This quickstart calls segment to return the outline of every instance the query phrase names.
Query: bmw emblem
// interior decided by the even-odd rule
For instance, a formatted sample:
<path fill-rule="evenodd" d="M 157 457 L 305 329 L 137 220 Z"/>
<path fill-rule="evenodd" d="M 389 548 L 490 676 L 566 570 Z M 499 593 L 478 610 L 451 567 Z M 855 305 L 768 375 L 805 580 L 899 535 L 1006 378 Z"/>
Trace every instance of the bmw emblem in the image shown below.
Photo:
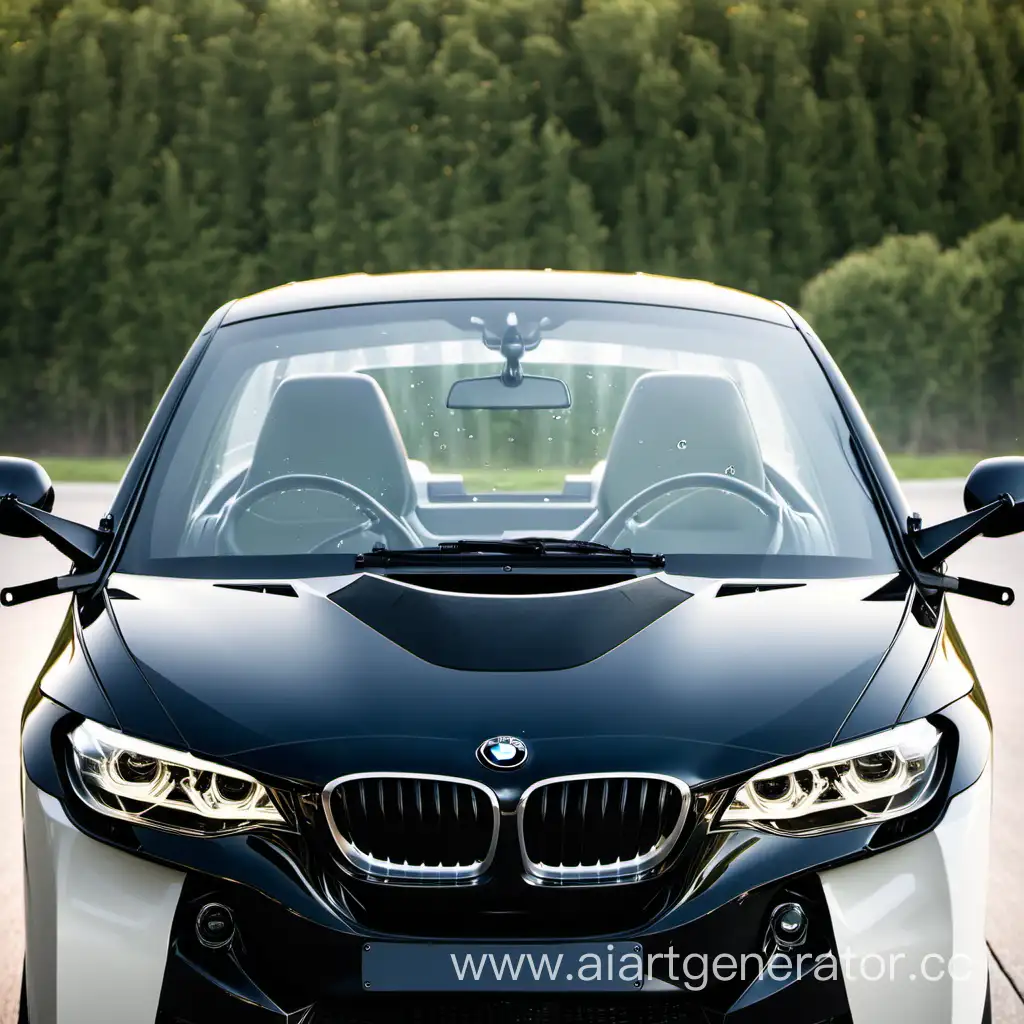
<path fill-rule="evenodd" d="M 477 758 L 487 767 L 499 770 L 508 770 L 518 768 L 524 764 L 528 756 L 528 751 L 525 742 L 517 737 L 503 735 L 490 738 L 480 745 L 477 750 Z"/>

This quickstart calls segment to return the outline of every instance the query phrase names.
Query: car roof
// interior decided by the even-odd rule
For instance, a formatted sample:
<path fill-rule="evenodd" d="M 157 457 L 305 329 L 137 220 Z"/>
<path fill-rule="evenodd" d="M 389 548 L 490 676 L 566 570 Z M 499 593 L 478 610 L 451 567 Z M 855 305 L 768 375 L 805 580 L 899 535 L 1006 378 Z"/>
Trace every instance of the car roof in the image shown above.
<path fill-rule="evenodd" d="M 789 315 L 780 304 L 748 293 L 702 281 L 652 275 L 562 271 L 472 270 L 467 271 L 419 272 L 373 275 L 361 273 L 286 284 L 236 300 L 225 316 L 223 324 L 300 311 L 369 303 L 424 300 L 485 299 L 559 299 L 648 304 L 728 314 L 794 327 Z"/>

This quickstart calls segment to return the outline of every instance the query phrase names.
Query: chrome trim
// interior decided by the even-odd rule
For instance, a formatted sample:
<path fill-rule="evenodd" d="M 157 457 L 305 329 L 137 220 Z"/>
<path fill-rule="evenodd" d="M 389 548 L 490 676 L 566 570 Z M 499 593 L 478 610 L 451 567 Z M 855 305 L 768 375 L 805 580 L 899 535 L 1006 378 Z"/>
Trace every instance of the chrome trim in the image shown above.
<path fill-rule="evenodd" d="M 655 569 L 625 580 L 582 590 L 555 591 L 542 593 L 506 594 L 499 594 L 452 591 L 442 591 L 448 596 L 478 600 L 536 600 L 559 596 L 569 597 L 598 590 L 608 590 L 628 587 L 649 576 L 657 576 L 669 584 L 669 578 L 664 570 Z M 436 595 L 438 591 L 434 588 L 389 577 L 377 576 L 392 585 Z M 375 570 L 358 572 L 348 579 L 353 580 L 359 576 L 374 575 Z M 521 510 L 522 504 L 508 505 L 511 510 Z M 623 571 L 646 567 L 628 566 Z M 594 573 L 595 577 L 601 573 Z"/>
<path fill-rule="evenodd" d="M 528 881 L 582 883 L 606 882 L 611 883 L 635 882 L 663 862 L 671 853 L 681 834 L 690 809 L 691 795 L 689 785 L 676 777 L 661 774 L 638 772 L 599 772 L 547 778 L 534 783 L 523 792 L 516 809 L 517 828 L 521 857 Z M 598 780 L 643 779 L 660 781 L 676 787 L 681 797 L 681 809 L 677 820 L 667 839 L 646 853 L 625 861 L 587 866 L 554 866 L 535 863 L 528 856 L 524 831 L 524 818 L 528 799 L 538 789 L 559 783 Z"/>
<path fill-rule="evenodd" d="M 471 779 L 441 775 L 406 772 L 362 772 L 336 778 L 325 786 L 323 792 L 323 806 L 328 825 L 340 851 L 348 863 L 358 871 L 372 878 L 427 882 L 454 883 L 478 877 L 487 871 L 493 861 L 498 843 L 500 824 L 500 810 L 497 795 L 486 785 Z M 421 865 L 400 864 L 372 857 L 360 850 L 341 833 L 334 816 L 331 804 L 331 797 L 335 789 L 345 783 L 362 779 L 409 779 L 459 784 L 469 786 L 486 795 L 493 813 L 491 841 L 484 859 L 468 865 Z"/>

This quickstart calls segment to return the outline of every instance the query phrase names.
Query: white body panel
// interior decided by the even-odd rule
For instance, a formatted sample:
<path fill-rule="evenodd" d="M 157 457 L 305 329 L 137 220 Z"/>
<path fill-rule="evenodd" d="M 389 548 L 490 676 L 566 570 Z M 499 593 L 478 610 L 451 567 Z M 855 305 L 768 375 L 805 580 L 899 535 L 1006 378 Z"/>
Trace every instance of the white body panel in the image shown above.
<path fill-rule="evenodd" d="M 152 1024 L 155 1020 L 164 973 L 172 922 L 185 874 L 141 859 L 88 838 L 71 824 L 58 801 L 24 779 L 24 795 L 27 994 L 30 1024 Z"/>
<path fill-rule="evenodd" d="M 990 766 L 976 784 L 953 799 L 940 825 L 931 833 L 900 847 L 857 862 L 820 873 L 831 917 L 854 1024 L 876 1024 L 880 1021 L 897 1021 L 901 1024 L 981 1024 L 988 976 L 985 922 L 992 784 Z"/>

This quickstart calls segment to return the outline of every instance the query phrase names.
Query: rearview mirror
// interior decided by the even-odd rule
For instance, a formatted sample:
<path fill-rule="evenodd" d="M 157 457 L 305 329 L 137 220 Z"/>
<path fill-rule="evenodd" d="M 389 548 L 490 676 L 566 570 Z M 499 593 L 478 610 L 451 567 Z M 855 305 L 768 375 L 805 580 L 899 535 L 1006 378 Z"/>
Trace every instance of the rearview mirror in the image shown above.
<path fill-rule="evenodd" d="M 966 481 L 964 492 L 964 503 L 967 511 L 972 512 L 996 500 L 1003 494 L 1009 494 L 1016 503 L 1012 509 L 992 521 L 992 525 L 984 530 L 984 536 L 991 537 L 1007 536 L 1024 531 L 1024 456 L 1007 456 L 983 460 L 976 465 Z"/>
<path fill-rule="evenodd" d="M 14 457 L 0 457 L 0 498 L 11 494 L 23 504 L 50 513 L 54 504 L 54 491 L 51 480 L 42 466 L 31 460 Z M 19 516 L 0 516 L 0 533 L 17 537 L 31 537 L 39 535 L 32 520 Z"/>
<path fill-rule="evenodd" d="M 515 409 L 564 409 L 570 407 L 571 401 L 569 389 L 563 380 L 550 377 L 523 375 L 520 381 L 513 385 L 506 384 L 501 376 L 469 378 L 460 379 L 453 383 L 448 395 L 446 404 L 449 409 L 471 409 L 492 410 Z"/>

